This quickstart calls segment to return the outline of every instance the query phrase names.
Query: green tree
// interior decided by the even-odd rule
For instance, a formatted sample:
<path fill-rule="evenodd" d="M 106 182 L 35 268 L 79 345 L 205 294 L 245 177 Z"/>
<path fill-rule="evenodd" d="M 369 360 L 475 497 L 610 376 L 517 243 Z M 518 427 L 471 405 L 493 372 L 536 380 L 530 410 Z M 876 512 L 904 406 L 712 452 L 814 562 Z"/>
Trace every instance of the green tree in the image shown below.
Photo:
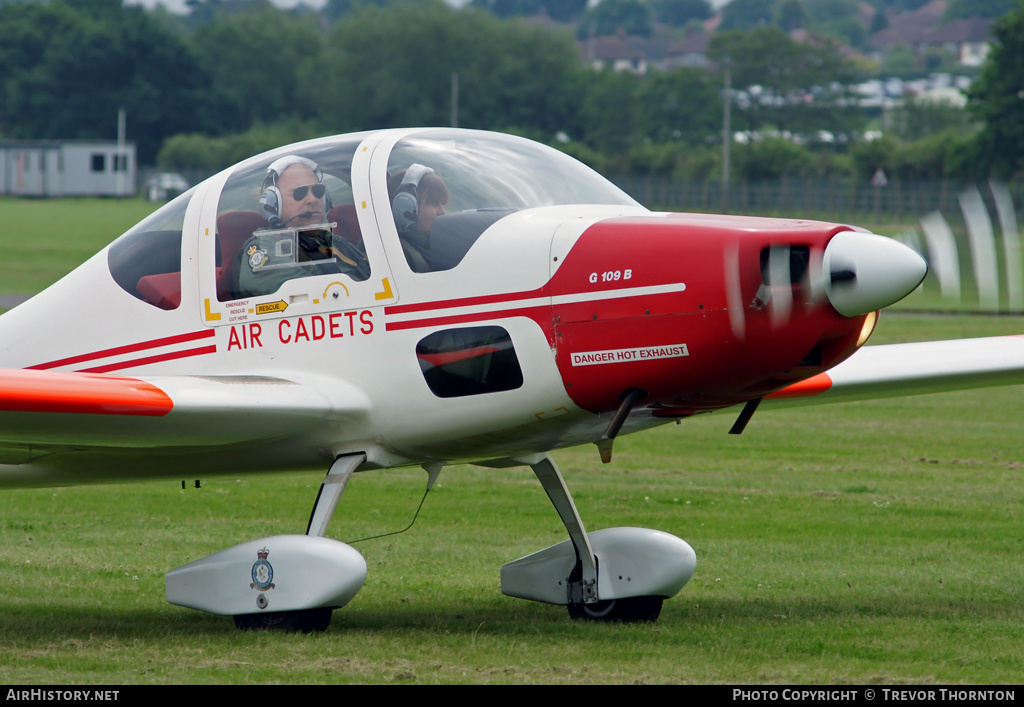
<path fill-rule="evenodd" d="M 340 19 L 347 14 L 365 5 L 385 6 L 393 2 L 403 0 L 328 0 L 322 11 L 322 15 L 328 23 L 332 24 Z"/>
<path fill-rule="evenodd" d="M 236 14 L 242 12 L 247 12 L 267 0 L 184 0 L 189 10 L 184 22 L 189 28 L 194 29 L 214 21 L 218 18 L 227 15 Z"/>
<path fill-rule="evenodd" d="M 717 140 L 721 131 L 722 111 L 721 91 L 714 76 L 705 71 L 696 69 L 680 69 L 668 72 L 654 72 L 645 77 L 636 88 L 634 107 L 634 132 L 639 138 L 660 143 L 678 141 L 693 145 L 705 143 L 708 139 Z"/>
<path fill-rule="evenodd" d="M 574 22 L 580 18 L 586 9 L 587 0 L 470 0 L 469 7 L 481 9 L 501 18 L 524 17 L 531 17 L 544 13 L 549 17 L 561 22 Z M 352 0 L 341 0 L 347 2 Z"/>
<path fill-rule="evenodd" d="M 861 23 L 859 0 L 806 0 L 807 9 L 812 21 L 811 26 L 814 30 L 827 35 L 842 43 L 865 50 L 870 50 L 869 37 L 867 31 Z"/>
<path fill-rule="evenodd" d="M 993 26 L 995 41 L 980 76 L 972 85 L 968 93 L 968 108 L 976 119 L 983 122 L 984 127 L 979 139 L 979 157 L 997 176 L 1008 177 L 1024 172 L 1024 121 L 1020 120 L 1024 112 L 1024 5 L 1018 5 L 1016 9 L 1001 18 Z"/>
<path fill-rule="evenodd" d="M 586 9 L 587 4 L 587 0 L 545 0 L 544 4 L 544 9 L 549 17 L 558 21 L 567 23 L 578 21 Z"/>
<path fill-rule="evenodd" d="M 974 142 L 971 136 L 956 128 L 950 128 L 904 145 L 898 154 L 895 175 L 902 179 L 911 180 L 953 178 L 969 180 L 983 177 L 983 173 L 977 171 L 973 160 Z"/>
<path fill-rule="evenodd" d="M 817 31 L 845 45 L 867 51 L 871 49 L 869 35 L 857 18 L 848 17 L 814 25 Z"/>
<path fill-rule="evenodd" d="M 708 0 L 651 0 L 650 4 L 658 21 L 674 27 L 682 27 L 694 20 L 702 21 L 710 18 L 713 14 L 713 9 Z"/>
<path fill-rule="evenodd" d="M 746 100 L 736 104 L 741 110 L 733 113 L 735 127 L 742 127 L 745 118 L 747 129 L 759 129 L 766 126 L 802 133 L 825 130 L 835 133 L 852 131 L 862 123 L 865 117 L 847 107 L 844 85 L 850 83 L 851 69 L 831 40 L 817 35 L 811 41 L 798 43 L 790 39 L 780 28 L 764 27 L 747 32 L 716 33 L 711 40 L 709 55 L 718 65 L 730 67 L 733 89 L 746 91 Z"/>
<path fill-rule="evenodd" d="M 635 98 L 639 77 L 627 72 L 618 73 L 611 69 L 607 68 L 591 74 L 587 80 L 587 89 L 580 108 L 584 141 L 592 147 L 610 153 L 623 153 L 629 148 L 634 130 L 634 108 L 637 103 Z"/>
<path fill-rule="evenodd" d="M 654 13 L 649 5 L 642 0 L 601 0 L 598 4 L 588 8 L 581 18 L 577 33 L 579 38 L 614 35 L 621 31 L 633 36 L 650 37 L 653 32 Z"/>
<path fill-rule="evenodd" d="M 974 15 L 988 19 L 994 19 L 1002 16 L 1014 10 L 1019 4 L 1017 0 L 951 0 L 943 16 L 943 21 L 946 22 L 957 19 L 967 19 Z"/>
<path fill-rule="evenodd" d="M 797 29 L 806 28 L 810 22 L 810 17 L 802 0 L 781 0 L 778 8 L 777 23 L 780 28 L 787 32 Z"/>
<path fill-rule="evenodd" d="M 324 126 L 335 131 L 414 125 L 450 125 L 452 74 L 458 75 L 459 98 L 458 119 L 459 126 L 489 129 L 516 127 L 554 136 L 557 131 L 577 132 L 581 68 L 572 35 L 526 24 L 517 20 L 500 20 L 484 12 L 470 8 L 456 10 L 437 0 L 402 4 L 387 8 L 365 7 L 342 18 L 329 32 L 326 51 L 317 73 L 319 92 L 315 113 Z"/>
<path fill-rule="evenodd" d="M 910 97 L 903 100 L 900 105 L 890 113 L 887 130 L 897 135 L 900 139 L 910 142 L 952 129 L 970 133 L 971 122 L 969 113 L 963 108 L 946 101 L 925 99 L 918 97 Z"/>
<path fill-rule="evenodd" d="M 908 12 L 916 10 L 931 2 L 931 0 L 883 0 L 884 5 L 890 7 L 899 12 Z"/>
<path fill-rule="evenodd" d="M 116 135 L 118 109 L 124 107 L 127 114 L 127 138 L 135 142 L 140 163 L 151 163 L 164 137 L 179 132 L 206 128 L 212 116 L 209 77 L 182 40 L 171 34 L 140 7 L 122 7 L 120 0 L 74 0 L 70 2 L 12 4 L 0 7 L 0 129 L 12 137 L 30 139 L 113 139 Z"/>
<path fill-rule="evenodd" d="M 579 18 L 586 9 L 587 0 L 472 0 L 469 5 L 476 8 L 483 9 L 501 18 L 522 17 L 529 17 L 544 13 L 550 17 L 559 21 L 568 22 Z"/>
<path fill-rule="evenodd" d="M 822 23 L 858 17 L 859 11 L 859 0 L 806 0 L 806 9 L 815 22 Z"/>
<path fill-rule="evenodd" d="M 743 179 L 754 180 L 777 179 L 783 176 L 803 176 L 809 171 L 814 163 L 813 157 L 809 150 L 799 146 L 787 139 L 779 137 L 770 137 L 751 141 L 744 145 L 736 145 L 733 151 L 733 164 L 736 174 Z"/>
<path fill-rule="evenodd" d="M 917 60 L 913 49 L 909 46 L 900 44 L 893 46 L 886 56 L 883 65 L 883 69 L 887 74 L 904 78 L 908 78 L 918 73 Z"/>
<path fill-rule="evenodd" d="M 320 136 L 322 133 L 305 125 L 293 123 L 280 123 L 272 126 L 256 126 L 244 132 L 218 136 L 190 133 L 177 134 L 165 140 L 156 161 L 161 168 L 172 171 L 194 171 L 212 173 L 219 171 L 249 157 L 288 143 Z"/>
<path fill-rule="evenodd" d="M 868 31 L 871 35 L 889 28 L 889 24 L 888 17 L 883 9 L 876 8 Z"/>
<path fill-rule="evenodd" d="M 857 176 L 862 179 L 871 179 L 877 170 L 882 169 L 888 176 L 896 173 L 899 162 L 900 142 L 894 137 L 886 135 L 877 139 L 857 142 L 851 149 L 850 153 L 853 160 Z"/>
<path fill-rule="evenodd" d="M 307 116 L 314 112 L 320 83 L 316 68 L 323 52 L 323 36 L 312 17 L 295 17 L 265 1 L 243 12 L 218 15 L 213 21 L 197 29 L 193 38 L 193 45 L 200 60 L 210 73 L 220 102 L 218 121 L 221 132 L 243 132 L 255 123 L 271 123 L 289 116 Z"/>
<path fill-rule="evenodd" d="M 719 31 L 747 30 L 759 27 L 771 26 L 776 18 L 779 0 L 732 0 L 722 9 L 722 21 Z"/>

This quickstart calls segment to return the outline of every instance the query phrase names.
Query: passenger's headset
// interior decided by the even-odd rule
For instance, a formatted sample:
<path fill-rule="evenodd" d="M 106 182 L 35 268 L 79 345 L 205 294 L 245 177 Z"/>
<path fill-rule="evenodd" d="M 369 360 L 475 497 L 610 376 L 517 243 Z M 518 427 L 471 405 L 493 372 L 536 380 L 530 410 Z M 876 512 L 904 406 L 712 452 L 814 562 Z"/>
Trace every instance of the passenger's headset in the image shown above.
<path fill-rule="evenodd" d="M 424 166 L 417 163 L 410 166 L 407 170 L 392 203 L 394 220 L 399 231 L 404 231 L 416 223 L 418 219 L 418 196 L 417 191 L 420 182 L 425 175 L 433 173 L 433 169 Z"/>
<path fill-rule="evenodd" d="M 274 161 L 267 169 L 267 173 L 262 185 L 259 203 L 262 214 L 266 217 L 271 227 L 277 228 L 282 226 L 280 216 L 283 197 L 278 185 L 279 178 L 285 169 L 296 164 L 301 164 L 312 170 L 319 183 L 323 183 L 323 173 L 315 162 L 309 159 L 295 155 L 289 155 Z M 324 198 L 324 211 L 325 215 L 329 212 L 332 206 L 329 192 L 325 191 Z"/>

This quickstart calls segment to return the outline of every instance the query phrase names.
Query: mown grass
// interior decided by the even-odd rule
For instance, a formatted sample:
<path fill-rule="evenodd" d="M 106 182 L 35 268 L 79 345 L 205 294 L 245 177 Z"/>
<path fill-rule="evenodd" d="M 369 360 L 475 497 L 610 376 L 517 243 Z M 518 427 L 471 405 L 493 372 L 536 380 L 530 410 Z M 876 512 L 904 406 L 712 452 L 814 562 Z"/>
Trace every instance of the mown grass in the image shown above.
<path fill-rule="evenodd" d="M 601 466 L 594 446 L 555 452 L 588 528 L 636 525 L 666 530 L 690 541 L 699 556 L 696 576 L 653 625 L 623 626 L 571 622 L 564 609 L 506 598 L 499 591 L 500 564 L 565 539 L 565 532 L 531 471 L 445 468 L 412 531 L 357 544 L 370 566 L 366 587 L 321 636 L 237 633 L 231 621 L 166 604 L 162 576 L 170 568 L 253 538 L 303 530 L 320 481 L 317 473 L 204 479 L 201 489 L 182 490 L 179 481 L 0 492 L 0 682 L 14 684 L 264 683 L 1017 683 L 1024 669 L 1021 653 L 1024 531 L 1019 387 L 760 413 L 740 437 L 725 434 L 733 421 L 724 416 L 695 419 L 617 441 L 613 463 Z M 0 202 L 0 242 L 15 249 L 4 264 L 0 292 L 28 292 L 41 288 L 130 226 L 151 207 L 140 203 L 105 201 L 48 202 Z M 349 484 L 329 534 L 343 541 L 398 529 L 411 519 L 427 476 L 419 469 L 361 473 Z M 1024 333 L 1024 319 L 1011 317 L 901 315 L 883 317 L 872 343 Z M 14 231 L 8 218 L 13 204 L 34 214 Z M 23 267 L 26 276 L 14 285 L 6 274 Z"/>
<path fill-rule="evenodd" d="M 136 199 L 17 199 L 0 197 L 0 249 L 5 254 L 0 269 L 0 294 L 34 294 L 58 280 L 154 210 L 159 205 Z"/>
<path fill-rule="evenodd" d="M 320 475 L 303 474 L 207 479 L 199 489 L 182 490 L 178 481 L 0 493 L 0 681 L 8 683 L 876 683 L 1016 683 L 1024 668 L 1019 648 L 1024 618 L 1024 537 L 1019 388 L 997 389 L 758 414 L 741 437 L 726 435 L 732 419 L 709 416 L 618 440 L 612 465 L 602 466 L 592 446 L 555 453 L 589 529 L 632 524 L 666 530 L 689 540 L 699 556 L 696 576 L 653 625 L 627 626 L 573 623 L 562 608 L 509 599 L 499 593 L 499 565 L 564 539 L 564 531 L 532 472 L 456 467 L 444 470 L 413 530 L 403 535 L 359 543 L 370 570 L 365 587 L 322 636 L 265 635 L 236 632 L 230 620 L 168 605 L 162 596 L 165 570 L 254 537 L 303 530 Z M 419 469 L 362 473 L 348 487 L 329 534 L 343 541 L 404 527 L 419 500 L 427 476 Z M 946 318 L 900 315 L 882 319 L 878 341 L 945 336 Z M 963 317 L 968 333 L 1012 333 L 1024 330 L 1022 319 Z"/>

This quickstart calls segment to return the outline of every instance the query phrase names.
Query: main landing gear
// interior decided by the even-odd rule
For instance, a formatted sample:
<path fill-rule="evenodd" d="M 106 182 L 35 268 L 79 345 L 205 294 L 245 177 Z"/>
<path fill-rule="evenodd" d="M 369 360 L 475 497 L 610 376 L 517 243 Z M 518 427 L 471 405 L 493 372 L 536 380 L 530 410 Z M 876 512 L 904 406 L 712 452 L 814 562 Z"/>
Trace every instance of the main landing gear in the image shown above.
<path fill-rule="evenodd" d="M 338 457 L 323 481 L 305 535 L 281 535 L 248 542 L 172 570 L 166 574 L 167 599 L 171 603 L 233 617 L 237 627 L 248 630 L 323 631 L 329 625 L 332 610 L 348 603 L 364 585 L 367 569 L 364 558 L 349 545 L 324 537 L 337 503 L 351 475 L 365 460 L 364 454 Z M 559 470 L 547 454 L 500 462 L 509 465 L 529 464 L 541 482 L 568 532 L 569 540 L 502 566 L 500 587 L 506 595 L 567 606 L 571 618 L 597 621 L 652 622 L 658 618 L 664 599 L 673 597 L 693 575 L 697 560 L 688 543 L 670 534 L 643 528 L 610 528 L 587 533 Z M 428 466 L 430 489 L 440 469 L 441 464 Z"/>
<path fill-rule="evenodd" d="M 248 542 L 177 568 L 167 573 L 165 581 L 167 599 L 170 603 L 223 615 L 231 615 L 239 629 L 295 632 L 319 632 L 328 627 L 333 609 L 342 607 L 354 597 L 365 581 L 367 570 L 364 558 L 350 545 L 324 537 L 341 494 L 355 469 L 366 460 L 364 454 L 338 457 L 322 483 L 305 535 L 280 535 Z"/>
<path fill-rule="evenodd" d="M 569 540 L 503 566 L 501 574 L 502 590 L 506 595 L 548 603 L 566 605 L 571 618 L 599 621 L 652 622 L 658 619 L 664 599 L 673 597 L 693 575 L 696 565 L 696 557 L 691 547 L 684 541 L 667 533 L 641 528 L 613 528 L 587 532 L 561 475 L 551 458 L 546 454 L 515 461 L 528 464 L 540 480 L 569 534 Z"/>

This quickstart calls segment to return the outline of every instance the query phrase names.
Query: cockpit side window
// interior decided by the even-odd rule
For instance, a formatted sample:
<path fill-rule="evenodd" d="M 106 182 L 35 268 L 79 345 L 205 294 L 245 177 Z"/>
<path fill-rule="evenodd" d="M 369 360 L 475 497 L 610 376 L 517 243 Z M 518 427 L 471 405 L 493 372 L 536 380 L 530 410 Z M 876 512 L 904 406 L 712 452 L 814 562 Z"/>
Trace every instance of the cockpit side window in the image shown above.
<path fill-rule="evenodd" d="M 120 287 L 133 296 L 156 307 L 166 310 L 175 310 L 181 303 L 181 259 L 182 231 L 186 211 L 193 192 L 189 190 L 160 209 L 115 241 L 108 250 L 108 266 L 112 277 Z"/>
<path fill-rule="evenodd" d="M 359 140 L 353 139 L 298 153 L 277 154 L 239 170 L 227 180 L 219 201 L 216 234 L 217 291 L 220 302 L 274 293 L 290 279 L 319 275 L 341 275 L 355 281 L 365 281 L 371 273 L 357 218 L 351 186 L 351 161 Z"/>
<path fill-rule="evenodd" d="M 388 158 L 388 189 L 395 226 L 410 268 L 415 272 L 443 271 L 457 266 L 484 231 L 499 220 L 517 211 L 542 206 L 569 204 L 600 204 L 637 205 L 634 200 L 595 172 L 557 150 L 511 136 L 453 131 L 425 131 L 403 139 L 396 144 Z"/>

